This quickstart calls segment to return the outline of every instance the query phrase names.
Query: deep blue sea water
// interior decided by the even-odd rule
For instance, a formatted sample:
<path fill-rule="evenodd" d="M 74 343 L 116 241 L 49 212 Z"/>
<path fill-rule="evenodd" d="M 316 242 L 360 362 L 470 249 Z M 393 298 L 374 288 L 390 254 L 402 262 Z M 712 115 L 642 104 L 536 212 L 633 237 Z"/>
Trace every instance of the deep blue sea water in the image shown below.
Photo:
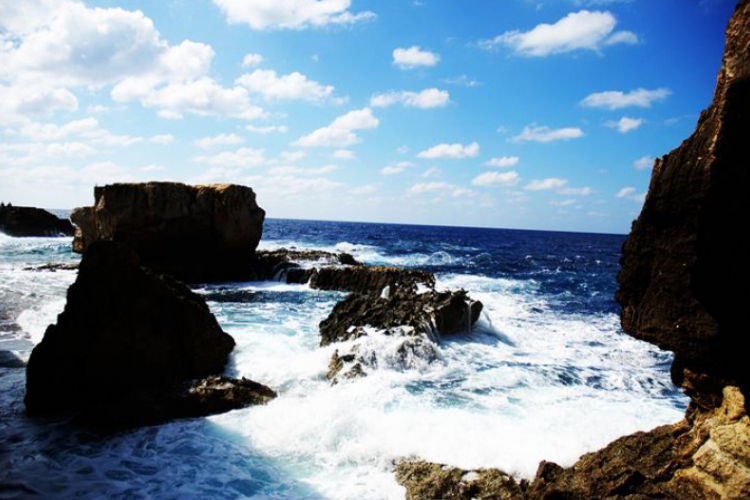
<path fill-rule="evenodd" d="M 463 288 L 485 305 L 482 316 L 471 332 L 442 340 L 436 347 L 438 359 L 396 356 L 398 342 L 374 330 L 358 348 L 377 360 L 366 377 L 330 386 L 324 375 L 334 349 L 349 349 L 351 342 L 320 348 L 317 326 L 343 294 L 278 283 L 233 283 L 198 287 L 225 330 L 238 341 L 227 372 L 255 379 L 279 390 L 281 396 L 270 404 L 203 419 L 175 422 L 92 441 L 58 420 L 30 421 L 23 416 L 23 369 L 0 368 L 0 483 L 16 485 L 0 492 L 0 498 L 36 491 L 44 498 L 228 498 L 403 499 L 403 490 L 392 477 L 393 461 L 411 455 L 467 468 L 499 467 L 520 477 L 531 477 L 542 458 L 569 466 L 581 455 L 628 433 L 680 420 L 687 401 L 669 381 L 670 355 L 621 333 L 614 292 L 623 236 L 488 229 L 304 221 L 268 219 L 260 248 L 290 247 L 348 252 L 368 264 L 389 264 L 435 272 L 441 289 Z M 75 271 L 39 272 L 24 270 L 27 265 L 76 260 L 68 239 L 0 237 L 0 350 L 10 350 L 24 360 L 63 307 L 66 287 L 75 279 Z"/>

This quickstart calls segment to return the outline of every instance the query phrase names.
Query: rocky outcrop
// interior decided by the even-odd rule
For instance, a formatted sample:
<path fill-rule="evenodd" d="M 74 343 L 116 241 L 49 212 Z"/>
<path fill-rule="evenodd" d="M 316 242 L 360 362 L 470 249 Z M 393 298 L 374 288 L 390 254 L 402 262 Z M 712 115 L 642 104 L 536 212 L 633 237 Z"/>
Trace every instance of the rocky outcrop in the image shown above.
<path fill-rule="evenodd" d="M 309 250 L 283 249 L 257 251 L 251 260 L 252 280 L 267 281 L 272 280 L 300 284 L 308 283 L 312 277 L 318 273 L 320 269 L 345 266 L 363 266 L 348 253 L 334 253 L 316 250 Z"/>
<path fill-rule="evenodd" d="M 443 335 L 469 332 L 472 326 L 478 319 L 482 309 L 482 302 L 472 301 L 465 290 L 439 292 L 432 290 L 422 293 L 415 293 L 408 290 L 399 289 L 391 295 L 350 294 L 335 306 L 331 314 L 320 323 L 321 341 L 322 346 L 359 337 L 364 331 L 361 327 L 368 326 L 388 331 L 398 329 L 400 333 L 406 331 L 409 336 L 425 335 L 436 339 Z"/>
<path fill-rule="evenodd" d="M 396 467 L 396 479 L 407 488 L 407 500 L 429 500 L 440 498 L 447 500 L 492 499 L 532 500 L 551 499 L 581 500 L 600 499 L 658 499 L 691 500 L 750 499 L 750 477 L 747 472 L 750 461 L 749 420 L 742 394 L 737 387 L 724 388 L 723 404 L 712 411 L 689 411 L 686 419 L 676 424 L 659 427 L 649 432 L 641 432 L 618 439 L 602 450 L 584 455 L 573 467 L 563 468 L 551 462 L 541 462 L 534 480 L 517 482 L 499 470 L 468 471 L 418 460 L 401 461 Z"/>
<path fill-rule="evenodd" d="M 95 188 L 95 206 L 74 209 L 71 218 L 78 226 L 73 249 L 81 254 L 97 241 L 113 241 L 133 247 L 143 265 L 156 271 L 166 273 L 188 282 L 238 280 L 246 279 L 251 276 L 250 261 L 261 237 L 265 213 L 256 203 L 255 194 L 251 188 L 237 185 L 206 185 L 192 186 L 179 183 L 152 182 L 140 184 L 114 184 Z"/>
<path fill-rule="evenodd" d="M 53 214 L 42 209 L 33 207 L 21 207 L 2 204 L 0 206 L 0 233 L 4 233 L 10 236 L 19 237 L 48 237 L 73 236 L 75 229 L 69 220 L 59 218 Z"/>
<path fill-rule="evenodd" d="M 683 422 L 620 438 L 603 449 L 583 456 L 573 467 L 565 468 L 543 461 L 533 481 L 492 485 L 469 481 L 466 476 L 483 478 L 481 470 L 473 473 L 422 462 L 405 462 L 397 466 L 397 479 L 406 486 L 408 500 L 435 498 L 458 499 L 470 498 L 555 499 L 675 499 L 744 500 L 750 498 L 750 419 L 747 413 L 750 376 L 750 366 L 746 361 L 745 287 L 750 277 L 750 246 L 736 223 L 750 214 L 750 199 L 743 193 L 749 179 L 750 150 L 746 140 L 750 125 L 750 0 L 741 1 L 727 27 L 727 43 L 712 105 L 701 114 L 695 133 L 669 154 L 656 161 L 644 207 L 623 247 L 617 299 L 622 306 L 622 328 L 628 333 L 676 353 L 671 375 L 692 399 Z M 427 482 L 434 476 L 441 489 L 431 491 Z"/>
<path fill-rule="evenodd" d="M 66 307 L 58 317 L 57 323 L 49 326 L 41 343 L 34 348 L 27 366 L 27 388 L 25 402 L 29 415 L 82 411 L 95 406 L 117 405 L 117 401 L 131 398 L 140 393 L 148 394 L 173 390 L 173 385 L 223 372 L 235 341 L 221 329 L 202 298 L 189 290 L 186 286 L 165 275 L 159 275 L 140 265 L 137 256 L 129 249 L 113 242 L 98 242 L 89 246 L 81 261 L 78 277 L 68 290 Z"/>
<path fill-rule="evenodd" d="M 740 222 L 750 213 L 750 199 L 744 190 L 750 183 L 750 149 L 746 141 L 750 128 L 750 5 L 745 1 L 738 6 L 728 26 L 726 48 L 712 104 L 701 115 L 695 132 L 674 151 L 655 161 L 650 187 L 641 213 L 624 245 L 617 298 L 622 306 L 622 325 L 625 332 L 676 353 L 673 376 L 678 385 L 684 381 L 687 368 L 691 395 L 707 409 L 721 402 L 721 388 L 728 383 L 738 384 L 747 394 L 750 387 L 750 364 L 746 362 L 745 347 L 748 333 L 745 309 L 748 295 L 744 290 L 750 280 L 750 241 L 742 233 Z"/>
<path fill-rule="evenodd" d="M 380 295 L 386 288 L 390 291 L 403 290 L 416 290 L 419 285 L 429 288 L 435 288 L 435 279 L 432 274 L 423 271 L 384 266 L 367 267 L 363 266 L 355 267 L 329 267 L 320 269 L 312 278 L 310 284 L 312 288 L 323 290 L 334 290 L 361 294 Z"/>

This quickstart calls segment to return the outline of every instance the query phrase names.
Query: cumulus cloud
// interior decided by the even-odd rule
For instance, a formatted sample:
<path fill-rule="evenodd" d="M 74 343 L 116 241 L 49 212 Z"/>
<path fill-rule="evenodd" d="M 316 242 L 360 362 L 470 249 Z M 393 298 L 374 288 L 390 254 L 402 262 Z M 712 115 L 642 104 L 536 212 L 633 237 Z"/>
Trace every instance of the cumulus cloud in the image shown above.
<path fill-rule="evenodd" d="M 520 178 L 519 174 L 514 171 L 510 171 L 506 172 L 487 172 L 479 175 L 472 180 L 472 185 L 479 186 L 496 186 L 501 185 L 508 186 L 517 184 L 519 182 Z"/>
<path fill-rule="evenodd" d="M 406 161 L 400 161 L 387 166 L 380 170 L 381 174 L 386 175 L 391 175 L 400 173 L 407 169 L 416 166 L 412 162 Z"/>
<path fill-rule="evenodd" d="M 361 22 L 374 20 L 376 16 L 373 12 L 367 11 L 355 13 L 350 12 L 351 0 L 346 0 L 212 0 L 221 9 L 229 23 L 240 24 L 247 24 L 250 28 L 258 30 L 273 29 L 289 29 L 298 30 L 313 27 L 321 27 L 329 25 L 349 25 Z"/>
<path fill-rule="evenodd" d="M 243 138 L 236 134 L 226 134 L 222 133 L 215 136 L 204 137 L 195 141 L 195 145 L 203 149 L 210 149 L 216 146 L 231 145 L 237 144 L 243 142 Z"/>
<path fill-rule="evenodd" d="M 285 125 L 277 126 L 260 126 L 248 125 L 244 128 L 250 132 L 264 135 L 276 132 L 281 133 L 285 133 L 289 130 Z"/>
<path fill-rule="evenodd" d="M 307 157 L 307 153 L 303 151 L 285 151 L 279 154 L 279 161 L 291 163 L 298 161 Z"/>
<path fill-rule="evenodd" d="M 507 168 L 515 166 L 519 163 L 519 157 L 515 156 L 507 156 L 503 157 L 497 158 L 492 158 L 485 163 L 486 167 L 487 166 L 502 168 Z"/>
<path fill-rule="evenodd" d="M 525 127 L 521 134 L 510 139 L 514 142 L 528 142 L 530 141 L 542 143 L 546 143 L 559 140 L 567 140 L 580 138 L 584 136 L 583 132 L 580 128 L 574 127 L 568 127 L 556 129 L 552 129 L 547 126 L 538 126 L 533 125 Z"/>
<path fill-rule="evenodd" d="M 250 53 L 245 55 L 242 62 L 242 67 L 255 67 L 261 64 L 264 60 L 263 56 L 259 54 L 254 53 Z"/>
<path fill-rule="evenodd" d="M 174 141 L 174 136 L 170 134 L 162 134 L 153 136 L 147 139 L 143 137 L 120 134 L 114 134 L 101 126 L 96 118 L 89 117 L 84 119 L 74 120 L 60 125 L 52 123 L 28 122 L 19 129 L 19 135 L 38 141 L 57 141 L 71 137 L 84 138 L 95 144 L 101 144 L 109 146 L 125 146 L 146 141 L 159 144 L 168 144 Z"/>
<path fill-rule="evenodd" d="M 371 97 L 370 102 L 370 106 L 375 107 L 388 107 L 396 104 L 400 104 L 405 107 L 413 107 L 425 109 L 432 108 L 445 107 L 450 101 L 450 97 L 449 92 L 433 88 L 429 88 L 420 92 L 402 91 L 398 92 L 394 91 L 376 94 Z"/>
<path fill-rule="evenodd" d="M 310 80 L 304 75 L 298 72 L 280 76 L 274 70 L 255 70 L 254 72 L 242 75 L 235 82 L 251 92 L 261 95 L 265 100 L 303 100 L 316 103 L 331 101 L 338 104 L 344 101 L 340 98 L 333 98 L 335 87 L 328 85 L 322 85 L 316 81 Z"/>
<path fill-rule="evenodd" d="M 472 142 L 471 144 L 465 145 L 458 143 L 448 144 L 450 143 L 441 143 L 421 152 L 416 155 L 420 158 L 429 159 L 461 159 L 475 157 L 479 155 L 480 147 L 477 142 Z"/>
<path fill-rule="evenodd" d="M 672 92 L 667 88 L 661 88 L 650 90 L 642 88 L 638 88 L 629 92 L 615 91 L 608 91 L 593 93 L 584 98 L 580 103 L 583 107 L 602 108 L 613 110 L 629 107 L 649 108 L 654 103 L 666 99 Z"/>
<path fill-rule="evenodd" d="M 592 188 L 588 187 L 584 187 L 578 188 L 568 186 L 558 190 L 556 193 L 566 195 L 589 196 L 595 192 Z"/>
<path fill-rule="evenodd" d="M 351 160 L 355 159 L 355 155 L 353 151 L 344 149 L 339 149 L 335 151 L 334 150 L 333 157 L 339 159 L 347 160 Z"/>
<path fill-rule="evenodd" d="M 644 123 L 644 119 L 626 117 L 622 117 L 619 121 L 611 121 L 605 122 L 606 126 L 617 130 L 623 134 L 638 128 Z"/>
<path fill-rule="evenodd" d="M 652 167 L 654 162 L 654 158 L 647 156 L 643 156 L 633 162 L 633 167 L 638 170 L 644 170 Z"/>
<path fill-rule="evenodd" d="M 634 187 L 629 186 L 621 189 L 615 194 L 615 197 L 621 199 L 625 199 L 639 203 L 642 203 L 645 199 L 646 193 L 637 193 Z"/>
<path fill-rule="evenodd" d="M 558 178 L 546 178 L 532 181 L 524 187 L 526 188 L 524 189 L 534 191 L 547 190 L 560 189 L 566 186 L 568 182 L 566 179 Z"/>
<path fill-rule="evenodd" d="M 195 161 L 223 167 L 233 167 L 246 168 L 258 166 L 264 163 L 264 149 L 240 148 L 235 151 L 225 151 L 209 156 L 199 156 L 195 158 Z"/>
<path fill-rule="evenodd" d="M 379 125 L 379 121 L 372 113 L 371 109 L 367 108 L 358 110 L 354 110 L 338 117 L 328 126 L 317 129 L 310 133 L 299 138 L 293 145 L 307 147 L 345 147 L 356 143 L 360 140 L 355 131 L 375 128 Z"/>
<path fill-rule="evenodd" d="M 618 198 L 623 198 L 631 195 L 637 190 L 633 187 L 625 187 L 618 191 L 615 196 Z"/>
<path fill-rule="evenodd" d="M 294 166 L 280 166 L 269 169 L 269 173 L 273 175 L 282 175 L 286 176 L 291 175 L 318 175 L 330 173 L 338 169 L 337 165 L 327 165 L 317 168 L 306 168 Z"/>
<path fill-rule="evenodd" d="M 581 10 L 567 15 L 553 24 L 540 24 L 528 31 L 524 32 L 516 30 L 506 32 L 491 39 L 480 40 L 477 44 L 482 49 L 493 50 L 502 45 L 510 47 L 517 55 L 539 57 L 581 50 L 599 51 L 605 46 L 623 43 L 631 44 L 639 41 L 634 33 L 626 31 L 613 32 L 618 20 L 609 12 Z"/>
<path fill-rule="evenodd" d="M 393 60 L 393 64 L 403 70 L 413 69 L 419 67 L 431 67 L 436 65 L 440 61 L 440 56 L 436 53 L 427 50 L 423 50 L 418 46 L 414 46 L 407 48 L 397 48 L 392 51 Z"/>

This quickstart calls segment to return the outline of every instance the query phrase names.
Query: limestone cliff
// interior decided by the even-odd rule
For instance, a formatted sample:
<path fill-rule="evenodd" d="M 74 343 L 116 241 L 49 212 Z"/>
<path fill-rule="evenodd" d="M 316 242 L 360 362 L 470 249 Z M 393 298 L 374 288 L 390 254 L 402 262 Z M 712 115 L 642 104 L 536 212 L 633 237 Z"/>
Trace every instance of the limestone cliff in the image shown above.
<path fill-rule="evenodd" d="M 69 220 L 59 218 L 53 214 L 42 209 L 34 207 L 22 207 L 7 205 L 0 203 L 0 233 L 4 233 L 10 236 L 21 237 L 45 237 L 72 236 L 76 230 Z"/>
<path fill-rule="evenodd" d="M 74 242 L 74 250 L 82 253 L 93 243 L 99 241 L 113 241 L 129 245 L 135 250 L 142 264 L 158 272 L 165 272 L 185 281 L 217 281 L 243 279 L 249 274 L 249 261 L 260 241 L 265 213 L 257 204 L 255 194 L 251 188 L 237 185 L 206 185 L 192 186 L 179 183 L 152 182 L 140 184 L 114 184 L 95 188 L 95 206 L 75 209 L 71 217 L 79 227 Z"/>

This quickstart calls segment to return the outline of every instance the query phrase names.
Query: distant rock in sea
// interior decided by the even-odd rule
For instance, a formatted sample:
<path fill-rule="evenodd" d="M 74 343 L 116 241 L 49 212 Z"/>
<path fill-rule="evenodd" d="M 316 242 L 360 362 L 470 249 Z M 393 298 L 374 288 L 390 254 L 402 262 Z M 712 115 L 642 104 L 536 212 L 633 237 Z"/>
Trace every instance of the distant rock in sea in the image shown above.
<path fill-rule="evenodd" d="M 251 275 L 250 260 L 260 240 L 265 213 L 257 204 L 255 194 L 251 188 L 238 185 L 201 185 L 195 186 L 169 182 L 151 182 L 128 184 L 113 184 L 95 188 L 95 206 L 75 209 L 70 217 L 78 226 L 73 249 L 81 254 L 92 244 L 99 241 L 113 241 L 128 245 L 135 250 L 142 264 L 157 272 L 164 272 L 187 282 L 209 282 L 247 279 Z"/>
<path fill-rule="evenodd" d="M 15 206 L 10 204 L 0 203 L 0 232 L 15 237 L 48 237 L 73 236 L 76 231 L 72 223 L 66 219 L 62 219 L 47 211 L 39 208 Z"/>
<path fill-rule="evenodd" d="M 623 248 L 617 298 L 622 307 L 622 327 L 627 333 L 676 353 L 671 375 L 692 399 L 684 421 L 620 438 L 603 449 L 585 455 L 570 469 L 542 461 L 533 482 L 519 482 L 483 471 L 467 471 L 416 460 L 402 461 L 396 468 L 397 480 L 407 488 L 406 500 L 492 498 L 527 500 L 546 499 L 722 499 L 745 500 L 750 498 L 750 417 L 748 413 L 750 386 L 750 365 L 747 361 L 747 285 L 750 280 L 750 242 L 743 233 L 750 208 L 750 199 L 745 192 L 750 180 L 750 145 L 747 140 L 750 129 L 750 0 L 741 1 L 728 24 L 725 52 L 712 105 L 701 114 L 695 133 L 676 149 L 656 162 L 644 206 Z"/>

